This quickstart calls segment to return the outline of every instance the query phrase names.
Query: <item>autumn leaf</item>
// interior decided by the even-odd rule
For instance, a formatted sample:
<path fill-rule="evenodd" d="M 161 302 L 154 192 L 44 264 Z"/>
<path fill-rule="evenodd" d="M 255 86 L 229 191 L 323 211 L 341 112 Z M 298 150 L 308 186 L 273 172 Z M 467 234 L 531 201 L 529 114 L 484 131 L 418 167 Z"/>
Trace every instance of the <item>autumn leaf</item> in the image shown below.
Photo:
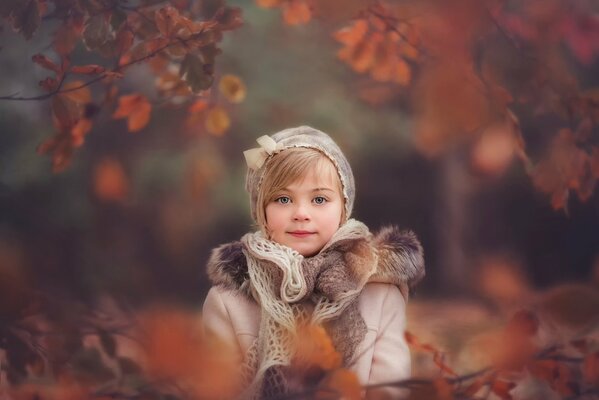
<path fill-rule="evenodd" d="M 289 0 L 283 4 L 283 17 L 285 22 L 289 25 L 297 25 L 304 24 L 310 21 L 311 17 L 311 11 L 309 6 L 305 0 Z"/>
<path fill-rule="evenodd" d="M 55 51 L 60 55 L 63 56 L 69 55 L 75 47 L 80 37 L 83 30 L 83 20 L 81 16 L 74 16 L 62 23 L 58 28 L 54 34 L 53 46 Z"/>
<path fill-rule="evenodd" d="M 60 71 L 60 67 L 54 63 L 54 62 L 44 55 L 39 53 L 32 56 L 32 61 L 37 64 L 44 68 L 51 70 L 57 73 L 61 72 Z"/>
<path fill-rule="evenodd" d="M 141 340 L 147 355 L 147 369 L 150 376 L 160 379 L 166 378 L 183 385 L 191 390 L 190 398 L 203 398 L 216 399 L 235 398 L 235 394 L 239 387 L 239 375 L 233 350 L 215 337 L 204 335 L 201 326 L 201 322 L 196 314 L 175 309 L 161 308 L 146 310 L 139 318 L 142 335 Z"/>
<path fill-rule="evenodd" d="M 67 97 L 77 103 L 82 104 L 86 104 L 92 102 L 92 97 L 90 89 L 88 86 L 85 86 L 85 82 L 81 81 L 72 81 L 63 85 L 61 95 Z"/>
<path fill-rule="evenodd" d="M 188 109 L 189 114 L 190 113 L 198 113 L 204 111 L 208 106 L 208 102 L 203 99 L 199 99 L 201 100 L 196 100 Z"/>
<path fill-rule="evenodd" d="M 361 399 L 361 386 L 355 373 L 346 369 L 337 369 L 330 373 L 320 386 L 327 391 L 331 391 L 335 394 L 335 398 L 350 400 L 357 400 Z"/>
<path fill-rule="evenodd" d="M 256 0 L 256 4 L 261 7 L 266 8 L 272 8 L 280 6 L 283 0 Z"/>
<path fill-rule="evenodd" d="M 355 46 L 364 39 L 366 34 L 368 30 L 368 22 L 364 19 L 358 19 L 350 25 L 343 28 L 334 33 L 333 36 L 336 40 L 343 44 L 347 46 Z"/>
<path fill-rule="evenodd" d="M 508 393 L 517 385 L 515 383 L 497 379 L 491 382 L 491 391 L 498 396 L 501 400 L 511 400 L 512 396 Z"/>
<path fill-rule="evenodd" d="M 109 202 L 120 202 L 126 198 L 128 191 L 129 183 L 124 170 L 120 162 L 111 158 L 104 158 L 100 163 L 95 166 L 93 174 L 93 193 L 101 200 Z M 104 342 L 109 340 L 101 335 L 102 341 L 102 345 L 105 346 Z"/>
<path fill-rule="evenodd" d="M 322 326 L 308 325 L 300 330 L 297 339 L 296 347 L 297 357 L 297 363 L 309 368 L 310 367 L 317 366 L 324 370 L 330 370 L 341 366 L 341 355 L 335 350 L 330 337 Z"/>
<path fill-rule="evenodd" d="M 39 86 L 48 92 L 52 92 L 56 90 L 58 86 L 58 82 L 55 78 L 51 77 L 46 77 L 46 78 L 38 83 Z"/>
<path fill-rule="evenodd" d="M 194 94 L 207 89 L 212 85 L 213 80 L 212 71 L 208 69 L 201 58 L 196 55 L 187 54 L 181 64 L 179 74 L 187 83 Z"/>
<path fill-rule="evenodd" d="M 395 76 L 394 81 L 402 85 L 407 85 L 411 80 L 411 69 L 409 65 L 403 59 L 398 59 L 395 69 Z"/>
<path fill-rule="evenodd" d="M 216 136 L 220 136 L 224 134 L 229 128 L 231 123 L 229 117 L 227 113 L 223 108 L 219 106 L 215 106 L 208 111 L 205 122 L 205 126 L 208 132 Z"/>
<path fill-rule="evenodd" d="M 242 80 L 238 77 L 234 75 L 224 75 L 220 81 L 219 87 L 220 91 L 230 102 L 234 103 L 238 103 L 242 102 L 245 98 L 246 94 L 246 87 Z"/>
<path fill-rule="evenodd" d="M 127 118 L 129 132 L 136 132 L 144 128 L 149 121 L 152 107 L 146 97 L 140 94 L 122 95 L 118 101 L 118 106 L 112 116 L 113 118 L 118 119 Z"/>
<path fill-rule="evenodd" d="M 91 130 L 92 126 L 92 120 L 85 118 L 81 118 L 74 126 L 71 130 L 72 141 L 73 147 L 79 147 L 83 145 L 85 135 Z"/>
<path fill-rule="evenodd" d="M 59 130 L 68 131 L 77 123 L 81 115 L 81 111 L 76 102 L 67 96 L 63 95 L 55 95 L 52 99 L 52 111 L 55 124 Z"/>
<path fill-rule="evenodd" d="M 99 65 L 84 65 L 82 66 L 75 66 L 71 67 L 70 72 L 75 74 L 94 75 L 101 74 L 106 71 L 105 67 L 103 67 Z"/>
<path fill-rule="evenodd" d="M 9 1 L 2 7 L 2 15 L 9 17 L 9 21 L 14 31 L 22 34 L 27 40 L 31 39 L 33 35 L 38 28 L 41 22 L 40 8 L 38 0 L 23 0 L 19 2 L 15 1 Z"/>
<path fill-rule="evenodd" d="M 159 9 L 155 14 L 155 20 L 156 26 L 161 34 L 168 37 L 174 34 L 178 28 L 178 21 L 180 17 L 179 11 L 175 8 L 170 6 Z"/>
<path fill-rule="evenodd" d="M 220 8 L 215 14 L 213 18 L 219 25 L 219 29 L 224 31 L 228 30 L 232 30 L 237 28 L 243 25 L 243 19 L 241 13 L 241 8 L 237 7 L 229 7 L 225 6 Z"/>
<path fill-rule="evenodd" d="M 594 387 L 599 387 L 599 352 L 595 352 L 585 357 L 582 368 L 584 380 L 590 384 L 596 386 Z"/>

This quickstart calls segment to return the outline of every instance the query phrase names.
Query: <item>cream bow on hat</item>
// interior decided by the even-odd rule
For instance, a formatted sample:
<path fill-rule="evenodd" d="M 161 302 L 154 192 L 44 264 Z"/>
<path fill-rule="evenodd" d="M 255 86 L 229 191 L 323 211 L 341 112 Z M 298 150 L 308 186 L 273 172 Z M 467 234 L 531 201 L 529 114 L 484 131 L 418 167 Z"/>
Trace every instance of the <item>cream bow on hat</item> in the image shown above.
<path fill-rule="evenodd" d="M 257 141 L 260 147 L 247 150 L 243 152 L 246 162 L 249 168 L 254 170 L 258 170 L 264 163 L 268 157 L 277 151 L 282 150 L 283 148 L 282 144 L 278 143 L 268 135 L 265 135 L 258 138 Z"/>

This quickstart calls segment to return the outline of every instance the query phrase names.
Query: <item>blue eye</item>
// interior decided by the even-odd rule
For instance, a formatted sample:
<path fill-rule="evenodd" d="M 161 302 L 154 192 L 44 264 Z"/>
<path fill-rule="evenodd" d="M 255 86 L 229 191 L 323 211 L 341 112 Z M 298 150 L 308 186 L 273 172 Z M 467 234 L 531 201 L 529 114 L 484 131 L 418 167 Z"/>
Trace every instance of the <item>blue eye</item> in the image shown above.
<path fill-rule="evenodd" d="M 281 204 L 287 204 L 291 201 L 289 197 L 285 196 L 282 196 L 275 199 L 275 202 L 277 202 Z"/>
<path fill-rule="evenodd" d="M 324 197 L 322 196 L 319 196 L 315 197 L 314 200 L 313 200 L 315 204 L 323 204 L 328 200 Z"/>

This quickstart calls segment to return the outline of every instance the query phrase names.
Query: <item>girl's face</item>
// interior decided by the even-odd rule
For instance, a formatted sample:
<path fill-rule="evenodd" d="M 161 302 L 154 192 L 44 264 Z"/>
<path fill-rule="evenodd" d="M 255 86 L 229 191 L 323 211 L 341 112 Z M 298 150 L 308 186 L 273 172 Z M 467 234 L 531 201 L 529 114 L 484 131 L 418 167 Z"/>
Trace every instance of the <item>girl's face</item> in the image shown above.
<path fill-rule="evenodd" d="M 340 226 L 344 201 L 340 191 L 340 184 L 335 168 L 329 160 L 330 167 L 330 171 L 320 171 L 316 168 L 309 169 L 305 176 L 289 185 L 276 194 L 272 200 L 267 203 L 265 211 L 266 217 L 266 226 L 270 239 L 295 250 L 305 257 L 313 256 L 318 253 L 331 238 Z M 319 168 L 323 170 L 329 168 Z"/>

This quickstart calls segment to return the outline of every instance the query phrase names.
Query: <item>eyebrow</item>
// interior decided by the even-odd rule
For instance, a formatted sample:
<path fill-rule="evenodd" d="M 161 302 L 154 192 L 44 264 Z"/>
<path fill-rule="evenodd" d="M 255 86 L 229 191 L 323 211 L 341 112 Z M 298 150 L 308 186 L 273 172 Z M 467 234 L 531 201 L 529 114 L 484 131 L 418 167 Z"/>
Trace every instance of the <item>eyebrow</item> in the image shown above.
<path fill-rule="evenodd" d="M 316 188 L 312 190 L 312 192 L 323 191 L 327 191 L 336 192 L 332 189 L 328 188 Z"/>

